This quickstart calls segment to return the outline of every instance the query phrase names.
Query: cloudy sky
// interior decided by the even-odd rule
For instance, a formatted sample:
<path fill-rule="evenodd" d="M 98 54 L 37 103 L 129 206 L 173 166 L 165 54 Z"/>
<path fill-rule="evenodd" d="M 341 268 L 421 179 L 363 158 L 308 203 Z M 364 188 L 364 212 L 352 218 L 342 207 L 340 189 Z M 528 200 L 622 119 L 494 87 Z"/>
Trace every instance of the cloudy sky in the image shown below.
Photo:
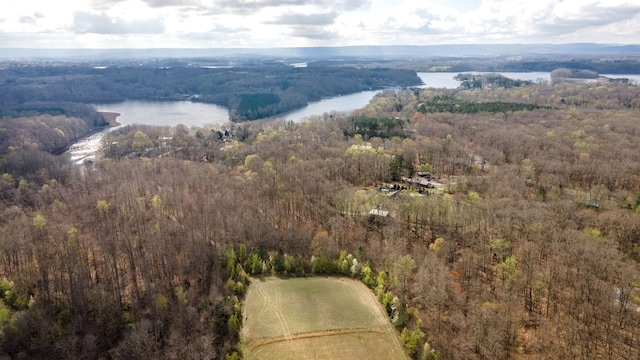
<path fill-rule="evenodd" d="M 137 48 L 294 47 L 317 46 L 463 44 L 472 43 L 559 43 L 588 42 L 618 44 L 640 44 L 640 0 L 264 0 L 0 0 L 0 48 Z"/>

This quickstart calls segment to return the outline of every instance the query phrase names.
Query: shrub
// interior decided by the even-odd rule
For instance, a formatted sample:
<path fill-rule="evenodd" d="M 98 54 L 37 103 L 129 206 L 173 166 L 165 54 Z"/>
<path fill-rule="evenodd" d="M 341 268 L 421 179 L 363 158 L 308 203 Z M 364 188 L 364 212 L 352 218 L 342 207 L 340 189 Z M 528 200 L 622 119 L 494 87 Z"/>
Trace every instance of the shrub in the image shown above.
<path fill-rule="evenodd" d="M 312 273 L 317 274 L 327 274 L 338 273 L 340 269 L 336 265 L 332 260 L 325 256 L 315 256 L 312 260 Z"/>
<path fill-rule="evenodd" d="M 11 319 L 11 314 L 9 309 L 4 303 L 1 299 L 0 301 L 0 326 L 9 323 Z"/>

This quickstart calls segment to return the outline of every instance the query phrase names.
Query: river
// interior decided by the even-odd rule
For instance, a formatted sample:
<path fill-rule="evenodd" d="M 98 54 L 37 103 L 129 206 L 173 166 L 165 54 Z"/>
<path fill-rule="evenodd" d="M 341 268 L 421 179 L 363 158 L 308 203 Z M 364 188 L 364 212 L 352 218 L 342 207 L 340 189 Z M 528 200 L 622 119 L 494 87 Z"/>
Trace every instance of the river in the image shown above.
<path fill-rule="evenodd" d="M 154 101 L 134 101 L 130 100 L 118 103 L 95 104 L 96 110 L 104 112 L 113 112 L 121 114 L 116 120 L 122 125 L 140 124 L 144 125 L 171 126 L 182 124 L 188 127 L 212 125 L 224 125 L 229 123 L 228 109 L 217 105 L 185 101 L 160 102 Z M 378 91 L 365 91 L 357 93 L 344 95 L 313 102 L 301 109 L 274 116 L 273 119 L 282 119 L 300 122 L 314 115 L 321 115 L 327 112 L 349 112 L 364 107 Z M 80 165 L 87 160 L 93 160 L 99 147 L 102 136 L 114 128 L 110 128 L 82 140 L 71 146 L 69 153 L 73 162 Z"/>
<path fill-rule="evenodd" d="M 200 126 L 212 124 L 225 124 L 229 121 L 228 109 L 222 106 L 212 104 L 200 103 L 188 101 L 173 101 L 169 102 L 149 101 L 137 101 L 130 100 L 118 103 L 97 104 L 95 106 L 98 111 L 109 112 L 114 112 L 122 114 L 116 119 L 120 124 L 125 125 L 135 124 L 165 126 L 175 126 L 181 124 L 188 126 Z"/>
<path fill-rule="evenodd" d="M 369 102 L 379 91 L 364 91 L 356 93 L 329 98 L 310 103 L 306 106 L 304 108 L 288 112 L 273 117 L 275 118 L 289 120 L 296 122 L 300 122 L 312 116 L 332 112 L 349 112 L 366 106 Z"/>
<path fill-rule="evenodd" d="M 95 105 L 98 111 L 115 112 L 122 114 L 117 119 L 122 125 L 139 124 L 163 126 L 167 125 L 172 126 L 182 124 L 189 127 L 215 124 L 222 125 L 228 123 L 228 111 L 224 106 L 186 101 L 161 102 L 155 101 L 134 101 L 130 100 L 118 103 L 100 104 Z M 303 108 L 278 115 L 273 118 L 289 120 L 296 122 L 300 122 L 312 116 L 332 112 L 349 112 L 364 107 L 378 91 L 363 91 L 361 92 L 333 97 L 310 103 Z M 441 88 L 457 88 L 461 82 L 454 79 L 458 72 L 434 73 L 422 72 L 417 74 L 423 82 L 420 88 L 432 87 Z M 549 73 L 540 72 L 522 73 L 501 73 L 509 78 L 536 81 L 547 81 L 551 78 Z"/>
<path fill-rule="evenodd" d="M 186 101 L 165 102 L 151 101 L 125 101 L 120 103 L 99 104 L 95 105 L 98 111 L 115 112 L 122 114 L 116 120 L 123 125 L 138 124 L 165 126 L 174 126 L 181 124 L 188 126 L 221 125 L 227 124 L 229 120 L 228 111 L 224 106 Z M 312 116 L 333 112 L 349 112 L 366 106 L 374 95 L 380 91 L 364 91 L 356 93 L 344 95 L 312 102 L 303 108 L 275 116 L 274 118 L 300 122 Z M 79 163 L 94 157 L 104 132 L 100 132 L 73 145 L 69 151 L 74 162 Z M 458 72 L 429 73 L 420 71 L 418 75 L 423 83 L 420 88 L 432 87 L 437 88 L 457 88 L 461 83 L 454 79 Z M 550 82 L 550 72 L 497 72 L 507 77 L 513 79 L 527 80 L 535 82 Z M 636 84 L 640 84 L 640 75 L 602 75 L 614 78 L 628 78 Z"/>

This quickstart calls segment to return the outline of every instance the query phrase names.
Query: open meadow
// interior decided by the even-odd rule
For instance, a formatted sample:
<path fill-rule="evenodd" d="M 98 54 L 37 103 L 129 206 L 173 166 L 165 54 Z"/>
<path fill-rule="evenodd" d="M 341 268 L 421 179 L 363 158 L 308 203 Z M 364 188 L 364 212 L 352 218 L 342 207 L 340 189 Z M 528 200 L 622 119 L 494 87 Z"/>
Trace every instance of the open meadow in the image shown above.
<path fill-rule="evenodd" d="M 407 359 L 398 336 L 373 293 L 362 283 L 346 278 L 313 277 L 309 278 L 282 279 L 276 278 L 254 279 L 248 290 L 244 311 L 244 325 L 242 331 L 242 339 L 245 346 L 245 359 L 334 359 L 354 356 L 383 359 Z"/>

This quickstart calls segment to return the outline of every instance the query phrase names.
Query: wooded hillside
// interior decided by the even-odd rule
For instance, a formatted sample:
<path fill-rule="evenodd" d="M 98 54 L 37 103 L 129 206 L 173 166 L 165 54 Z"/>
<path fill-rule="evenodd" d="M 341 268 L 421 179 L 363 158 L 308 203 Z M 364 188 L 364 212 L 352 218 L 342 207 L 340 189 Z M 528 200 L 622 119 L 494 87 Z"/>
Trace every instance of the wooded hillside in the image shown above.
<path fill-rule="evenodd" d="M 94 68 L 86 65 L 72 66 L 9 66 L 0 70 L 0 102 L 4 109 L 0 114 L 19 112 L 33 102 L 66 102 L 93 103 L 116 102 L 127 100 L 181 101 L 197 101 L 216 104 L 228 107 L 231 121 L 238 122 L 263 118 L 306 106 L 308 102 L 318 101 L 323 97 L 329 97 L 369 90 L 377 90 L 387 87 L 402 87 L 420 85 L 421 81 L 414 71 L 384 68 L 368 68 L 352 66 L 313 65 L 303 68 L 296 68 L 280 63 L 273 64 L 245 65 L 234 67 L 191 67 L 183 65 L 176 67 L 155 67 L 151 65 L 130 66 L 120 65 L 103 68 Z"/>
<path fill-rule="evenodd" d="M 111 132 L 102 159 L 84 169 L 67 168 L 60 179 L 51 168 L 32 182 L 9 167 L 2 169 L 0 217 L 0 355 L 18 358 L 236 358 L 242 300 L 249 275 L 307 276 L 317 273 L 353 276 L 373 288 L 401 334 L 408 353 L 414 358 L 465 359 L 637 359 L 640 343 L 640 154 L 636 147 L 640 129 L 640 87 L 614 83 L 589 84 L 533 84 L 509 88 L 384 91 L 351 118 L 337 112 L 300 123 L 250 123 L 202 129 L 127 127 Z M 477 112 L 421 111 L 439 100 L 476 105 Z M 419 186 L 418 173 L 427 178 L 432 187 Z M 486 107 L 485 103 L 530 105 Z"/>

